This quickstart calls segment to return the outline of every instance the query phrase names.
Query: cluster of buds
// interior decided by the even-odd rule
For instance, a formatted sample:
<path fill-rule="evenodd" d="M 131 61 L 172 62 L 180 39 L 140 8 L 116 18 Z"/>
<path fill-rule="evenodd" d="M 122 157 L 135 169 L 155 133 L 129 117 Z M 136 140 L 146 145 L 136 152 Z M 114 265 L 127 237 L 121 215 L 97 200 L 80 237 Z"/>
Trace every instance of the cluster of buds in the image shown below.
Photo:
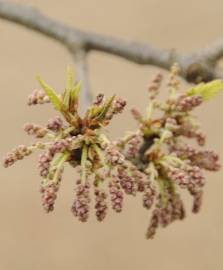
<path fill-rule="evenodd" d="M 107 215 L 110 200 L 111 208 L 119 214 L 122 210 L 125 196 L 135 196 L 140 193 L 142 200 L 142 206 L 147 210 L 152 209 L 152 217 L 146 234 L 147 238 L 153 238 L 158 227 L 165 227 L 176 220 L 182 220 L 185 216 L 185 210 L 180 191 L 188 191 L 193 198 L 192 212 L 197 213 L 201 207 L 205 178 L 202 170 L 217 171 L 220 167 L 219 158 L 217 154 L 210 150 L 197 149 L 184 143 L 184 138 L 195 138 L 199 146 L 205 146 L 205 137 L 190 112 L 223 88 L 223 83 L 219 80 L 196 86 L 182 93 L 179 92 L 180 81 L 177 77 L 179 66 L 173 65 L 168 84 L 169 96 L 164 103 L 157 100 L 162 81 L 162 74 L 156 75 L 148 87 L 149 101 L 146 118 L 136 109 L 132 110 L 133 116 L 139 123 L 139 129 L 112 143 L 104 133 L 103 128 L 108 125 L 114 116 L 122 112 L 126 104 L 124 100 L 115 96 L 106 99 L 103 94 L 99 94 L 83 116 L 78 113 L 79 101 L 80 83 L 74 80 L 72 72 L 68 68 L 66 88 L 62 95 L 58 94 L 40 78 L 37 78 L 43 90 L 36 90 L 28 97 L 28 105 L 51 103 L 57 111 L 62 115 L 63 119 L 57 116 L 49 120 L 46 126 L 31 124 L 26 124 L 24 128 L 28 135 L 33 135 L 37 138 L 50 138 L 48 142 L 38 142 L 30 146 L 20 146 L 7 155 L 2 163 L 6 168 L 38 149 L 44 151 L 39 157 L 38 164 L 39 174 L 42 179 L 40 187 L 43 208 L 48 212 L 53 211 L 59 188 L 61 184 L 64 167 L 66 163 L 72 166 L 80 175 L 80 179 L 76 180 L 75 197 L 71 209 L 72 213 L 79 221 L 84 222 L 88 220 L 90 213 L 91 196 L 94 194 L 95 201 L 94 205 L 97 221 L 103 221 Z M 160 118 L 153 118 L 153 110 L 160 110 Z"/>
<path fill-rule="evenodd" d="M 27 103 L 29 106 L 34 105 L 48 103 L 50 102 L 49 98 L 44 91 L 40 89 L 41 90 L 36 89 L 38 90 L 35 90 L 29 95 Z"/>
<path fill-rule="evenodd" d="M 188 138 L 192 138 L 196 139 L 197 142 L 199 146 L 204 146 L 206 142 L 206 138 L 205 134 L 204 134 L 200 131 L 199 126 L 193 124 L 190 120 L 186 119 L 179 119 L 184 121 L 180 122 L 179 120 L 177 124 L 178 125 L 178 129 L 175 130 L 174 135 L 179 136 L 183 136 Z"/>
<path fill-rule="evenodd" d="M 148 182 L 144 184 L 143 201 L 143 207 L 144 207 L 149 210 L 152 206 L 155 199 L 156 193 L 156 191 L 155 186 L 152 185 L 150 181 L 148 181 Z"/>
<path fill-rule="evenodd" d="M 83 222 L 86 222 L 89 216 L 89 212 L 90 206 L 89 207 L 90 201 L 89 191 L 90 189 L 90 184 L 86 182 L 85 184 L 81 184 L 81 181 L 78 181 L 76 191 L 76 196 L 71 209 L 74 216 L 78 217 L 79 220 Z"/>
<path fill-rule="evenodd" d="M 180 82 L 177 76 L 180 68 L 175 64 L 171 70 L 168 84 L 169 92 L 169 96 L 164 102 L 160 102 L 157 98 L 162 81 L 162 76 L 159 74 L 152 79 L 151 83 L 148 87 L 149 91 L 149 103 L 147 109 L 147 113 L 145 118 L 135 107 L 132 111 L 133 117 L 139 122 L 139 129 L 135 133 L 140 142 L 131 156 L 126 149 L 132 149 L 132 141 L 125 138 L 117 144 L 117 145 L 127 161 L 132 162 L 141 173 L 145 175 L 150 182 L 148 190 L 145 187 L 145 181 L 139 185 L 139 190 L 143 192 L 143 206 L 148 209 L 153 208 L 153 212 L 147 234 L 147 238 L 153 238 L 158 227 L 165 227 L 176 220 L 182 220 L 185 216 L 185 210 L 181 196 L 181 192 L 188 191 L 193 198 L 193 203 L 192 212 L 196 213 L 200 210 L 202 202 L 203 189 L 205 182 L 204 170 L 215 171 L 220 169 L 219 157 L 213 150 L 200 149 L 189 145 L 184 142 L 184 138 L 189 139 L 195 139 L 199 147 L 205 147 L 206 137 L 201 131 L 199 125 L 191 113 L 194 109 L 204 103 L 211 98 L 221 90 L 223 90 L 223 84 L 221 80 L 216 80 L 209 83 L 203 83 L 193 87 L 183 92 L 180 91 Z M 159 118 L 153 118 L 153 111 L 160 111 Z"/>
<path fill-rule="evenodd" d="M 64 153 L 63 152 L 70 149 L 71 147 L 72 149 L 72 142 L 75 141 L 76 137 L 69 137 L 67 138 L 62 139 L 58 140 L 57 140 L 50 145 L 48 149 L 52 156 L 55 156 L 55 154 L 60 152 Z"/>
<path fill-rule="evenodd" d="M 108 124 L 113 117 L 115 115 L 123 112 L 124 108 L 126 105 L 126 101 L 120 98 L 114 98 L 112 106 L 111 105 L 107 112 L 105 118 L 105 123 L 108 122 Z"/>
<path fill-rule="evenodd" d="M 116 178 L 113 178 L 111 182 L 109 184 L 109 190 L 111 201 L 112 207 L 114 211 L 119 213 L 120 212 L 122 211 L 123 203 L 124 194 L 119 183 Z"/>
<path fill-rule="evenodd" d="M 32 152 L 32 147 L 27 147 L 23 145 L 19 145 L 18 147 L 14 149 L 9 153 L 6 156 L 3 161 L 3 166 L 6 168 L 14 164 L 16 161 L 21 160 L 25 157 L 30 155 Z"/>
<path fill-rule="evenodd" d="M 179 111 L 185 112 L 193 110 L 196 107 L 200 105 L 203 101 L 202 97 L 198 95 L 190 96 L 185 95 L 180 95 L 176 101 L 176 110 Z"/>
<path fill-rule="evenodd" d="M 53 155 L 49 152 L 51 151 L 45 151 L 45 152 L 39 155 L 38 164 L 38 166 L 40 177 L 44 177 L 43 178 L 47 177 L 47 176 L 49 172 L 50 164 L 53 158 Z"/>
<path fill-rule="evenodd" d="M 135 179 L 129 175 L 127 171 L 129 169 L 122 166 L 120 166 L 117 170 L 117 177 L 119 180 L 121 186 L 125 192 L 127 194 L 136 195 L 137 187 Z"/>
<path fill-rule="evenodd" d="M 98 221 L 103 221 L 106 216 L 108 207 L 106 202 L 107 196 L 106 192 L 101 190 L 102 189 L 95 189 L 95 202 L 96 216 Z"/>
<path fill-rule="evenodd" d="M 122 113 L 126 105 L 126 101 L 120 98 L 116 98 L 118 99 L 115 99 L 114 105 L 112 109 L 114 114 Z"/>
<path fill-rule="evenodd" d="M 150 97 L 151 100 L 156 99 L 154 98 L 158 95 L 160 86 L 163 78 L 163 75 L 160 73 L 159 73 L 154 76 L 154 77 L 151 81 L 151 82 L 148 86 L 148 90 Z"/>
<path fill-rule="evenodd" d="M 148 227 L 146 234 L 147 239 L 152 239 L 155 235 L 156 231 L 158 227 L 165 227 L 172 223 L 173 221 L 178 220 L 183 220 L 185 217 L 185 211 L 184 206 L 179 194 L 174 194 L 174 197 L 172 193 L 173 192 L 168 191 L 164 194 L 166 194 L 165 201 L 163 201 L 162 194 L 159 195 L 158 198 L 156 206 L 153 211 L 149 226 Z"/>
<path fill-rule="evenodd" d="M 134 134 L 131 134 L 118 141 L 117 144 L 120 146 L 118 147 L 122 147 L 124 152 L 125 152 L 125 156 L 129 159 L 127 160 L 133 160 L 137 158 L 139 154 L 140 147 L 142 146 L 143 141 L 140 133 L 138 134 L 132 133 Z"/>
<path fill-rule="evenodd" d="M 34 124 L 30 123 L 28 123 L 24 125 L 24 131 L 27 132 L 28 135 L 33 135 L 37 138 L 42 138 L 47 134 L 47 130 L 46 128 L 39 125 Z"/>
<path fill-rule="evenodd" d="M 114 147 L 115 146 L 111 144 L 109 145 L 105 148 L 107 162 L 112 165 L 115 166 L 115 165 L 119 165 L 123 164 L 124 160 L 124 156 Z"/>
<path fill-rule="evenodd" d="M 115 96 L 107 99 L 103 94 L 99 94 L 96 98 L 95 102 L 89 107 L 83 117 L 80 116 L 78 109 L 80 86 L 80 82 L 75 82 L 71 70 L 68 68 L 67 77 L 67 82 L 65 90 L 63 94 L 59 95 L 41 79 L 38 79 L 43 90 L 36 90 L 28 97 L 28 105 L 48 103 L 51 102 L 54 107 L 62 116 L 66 122 L 66 125 L 58 115 L 47 122 L 46 126 L 42 126 L 34 124 L 25 124 L 24 129 L 28 135 L 33 135 L 37 138 L 49 138 L 49 141 L 40 143 L 40 142 L 34 144 L 29 147 L 24 146 L 20 146 L 7 155 L 4 160 L 4 166 L 8 167 L 12 165 L 17 161 L 29 155 L 35 150 L 45 150 L 39 157 L 38 162 L 39 175 L 42 179 L 40 186 L 40 190 L 43 207 L 47 213 L 53 211 L 59 188 L 61 184 L 63 170 L 65 163 L 69 164 L 80 173 L 80 178 L 77 182 L 74 201 L 71 208 L 72 213 L 82 222 L 86 222 L 90 214 L 91 188 L 95 197 L 95 214 L 98 221 L 102 221 L 106 216 L 108 208 L 107 200 L 110 199 L 111 207 L 117 212 L 121 212 L 125 193 L 134 195 L 136 191 L 136 184 L 133 178 L 122 172 L 126 169 L 134 166 L 126 163 L 124 156 L 118 149 L 115 144 L 111 142 L 103 132 L 103 127 L 107 126 L 114 116 L 122 112 L 126 104 L 124 100 Z"/>
<path fill-rule="evenodd" d="M 56 133 L 60 131 L 61 130 L 63 126 L 63 122 L 61 118 L 57 116 L 58 117 L 55 117 L 51 119 L 50 118 L 47 124 L 47 128 L 52 131 Z"/>
<path fill-rule="evenodd" d="M 42 200 L 42 204 L 44 209 L 47 213 L 54 210 L 54 204 L 57 197 L 57 192 L 59 188 L 58 184 L 52 183 L 54 182 L 50 182 L 45 185 L 42 185 L 40 189 L 41 196 Z"/>
<path fill-rule="evenodd" d="M 214 151 L 210 150 L 199 150 L 187 144 L 183 144 L 177 143 L 179 144 L 169 145 L 169 149 L 171 153 L 182 159 L 189 159 L 192 164 L 197 166 L 200 168 L 211 171 L 218 171 L 220 168 L 219 157 Z"/>

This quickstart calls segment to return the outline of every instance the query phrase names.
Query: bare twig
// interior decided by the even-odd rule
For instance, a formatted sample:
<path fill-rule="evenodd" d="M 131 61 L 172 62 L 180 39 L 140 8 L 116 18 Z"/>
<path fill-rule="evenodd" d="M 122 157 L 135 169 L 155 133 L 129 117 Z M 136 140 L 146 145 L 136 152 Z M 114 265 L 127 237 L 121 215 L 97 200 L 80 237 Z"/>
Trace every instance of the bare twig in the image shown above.
<path fill-rule="evenodd" d="M 169 68 L 169 62 L 171 58 L 171 51 L 167 50 L 157 49 L 150 46 L 134 42 L 126 42 L 122 40 L 104 36 L 98 34 L 81 31 L 54 20 L 43 15 L 34 8 L 6 1 L 0 1 L 0 18 L 19 24 L 39 32 L 60 42 L 68 48 L 72 50 L 77 49 L 82 49 L 87 52 L 91 50 L 101 51 L 122 57 L 139 64 L 152 64 L 165 68 Z"/>
<path fill-rule="evenodd" d="M 81 78 L 84 79 L 85 87 L 85 103 L 88 103 L 91 98 L 87 81 L 86 57 L 88 52 L 95 50 L 115 55 L 135 63 L 145 65 L 154 65 L 168 70 L 173 62 L 178 62 L 181 68 L 181 73 L 182 77 L 191 82 L 207 81 L 220 76 L 219 69 L 216 68 L 217 62 L 223 55 L 223 39 L 205 49 L 187 54 L 183 54 L 171 49 L 161 49 L 153 47 L 151 45 L 134 42 L 129 42 L 114 38 L 93 33 L 81 31 L 50 18 L 42 14 L 32 7 L 26 6 L 8 1 L 0 1 L 0 18 L 22 25 L 54 39 L 66 46 L 71 53 L 75 61 L 79 63 Z"/>
<path fill-rule="evenodd" d="M 86 52 L 82 50 L 78 50 L 80 51 L 75 51 L 72 53 L 75 65 L 75 70 L 79 71 L 78 72 L 77 76 L 81 82 L 82 89 L 81 94 L 82 92 L 81 101 L 82 101 L 81 103 L 83 106 L 83 108 L 86 108 L 92 100 L 92 94 L 89 87 L 88 68 L 87 63 Z"/>

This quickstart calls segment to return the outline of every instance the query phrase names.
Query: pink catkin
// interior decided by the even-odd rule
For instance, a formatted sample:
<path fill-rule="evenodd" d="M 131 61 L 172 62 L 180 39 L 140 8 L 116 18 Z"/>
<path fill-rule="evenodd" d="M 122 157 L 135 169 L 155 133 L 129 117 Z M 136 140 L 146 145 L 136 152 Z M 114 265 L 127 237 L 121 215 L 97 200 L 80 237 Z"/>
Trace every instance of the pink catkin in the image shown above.
<path fill-rule="evenodd" d="M 40 189 L 42 201 L 42 204 L 44 209 L 47 213 L 54 210 L 54 206 L 56 198 L 57 198 L 57 194 L 56 194 L 59 188 L 59 185 L 55 183 L 51 182 L 49 182 L 46 186 L 42 186 Z"/>
<path fill-rule="evenodd" d="M 76 216 L 81 222 L 85 222 L 88 220 L 90 207 L 90 196 L 89 191 L 90 187 L 89 183 L 84 184 L 78 183 L 76 189 L 76 197 L 73 203 L 71 210 L 74 216 Z"/>
<path fill-rule="evenodd" d="M 110 197 L 112 208 L 115 212 L 119 212 L 118 213 L 122 211 L 124 195 L 117 180 L 114 177 L 111 182 L 109 184 L 109 189 Z"/>
<path fill-rule="evenodd" d="M 96 216 L 98 221 L 103 221 L 106 216 L 108 207 L 106 202 L 107 196 L 105 192 L 97 188 L 95 190 L 95 202 Z"/>
<path fill-rule="evenodd" d="M 50 102 L 48 97 L 46 95 L 44 91 L 42 90 L 34 90 L 32 94 L 29 95 L 27 103 L 29 105 L 34 105 L 48 103 Z"/>

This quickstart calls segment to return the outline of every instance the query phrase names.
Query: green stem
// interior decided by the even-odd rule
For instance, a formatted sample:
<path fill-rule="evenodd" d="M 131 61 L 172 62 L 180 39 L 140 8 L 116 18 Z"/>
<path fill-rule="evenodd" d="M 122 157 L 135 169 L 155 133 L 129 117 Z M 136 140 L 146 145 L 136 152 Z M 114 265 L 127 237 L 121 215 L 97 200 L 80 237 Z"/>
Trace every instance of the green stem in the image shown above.
<path fill-rule="evenodd" d="M 38 143 L 35 143 L 30 146 L 28 146 L 28 150 L 29 149 L 33 151 L 33 150 L 42 149 L 40 150 L 44 149 L 52 143 L 48 142 L 44 142 L 46 143 L 40 142 L 36 142 Z"/>
<path fill-rule="evenodd" d="M 149 169 L 151 174 L 150 177 L 151 177 L 151 181 L 155 181 L 155 179 L 156 179 L 158 175 L 157 171 L 153 162 L 152 161 L 149 165 Z"/>
<path fill-rule="evenodd" d="M 98 156 L 101 161 L 102 164 L 105 165 L 106 165 L 104 156 L 100 148 L 95 144 L 93 146 Z"/>
<path fill-rule="evenodd" d="M 166 188 L 166 184 L 163 179 L 159 178 L 156 179 L 159 186 L 161 196 L 161 200 L 162 206 L 166 207 L 165 206 L 167 202 L 167 199 L 165 194 Z"/>
<path fill-rule="evenodd" d="M 59 178 L 59 176 L 61 172 L 61 170 L 64 164 L 70 156 L 70 153 L 69 152 L 65 152 L 58 162 L 56 167 L 56 171 L 53 178 L 53 182 L 57 183 Z"/>

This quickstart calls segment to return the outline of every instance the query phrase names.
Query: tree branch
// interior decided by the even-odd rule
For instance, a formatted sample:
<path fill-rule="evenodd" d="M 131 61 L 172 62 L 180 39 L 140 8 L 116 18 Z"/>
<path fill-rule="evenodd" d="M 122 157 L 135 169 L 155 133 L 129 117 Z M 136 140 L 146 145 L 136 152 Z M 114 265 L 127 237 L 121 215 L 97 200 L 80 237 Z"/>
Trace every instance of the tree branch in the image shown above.
<path fill-rule="evenodd" d="M 78 60 L 81 72 L 80 73 L 82 78 L 86 79 L 86 61 L 87 53 L 91 51 L 99 51 L 117 56 L 138 64 L 147 65 L 153 65 L 168 70 L 173 62 L 178 62 L 181 68 L 181 76 L 190 82 L 207 81 L 211 80 L 219 76 L 219 71 L 217 68 L 217 62 L 223 55 L 223 39 L 205 49 L 187 54 L 179 53 L 172 49 L 161 49 L 150 46 L 152 45 L 133 42 L 128 42 L 123 40 L 88 32 L 82 31 L 59 22 L 42 14 L 35 9 L 30 7 L 8 1 L 4 1 L 0 0 L 0 18 L 19 24 L 36 31 L 62 43 L 71 53 L 75 61 Z M 88 92 L 87 81 L 86 83 L 85 92 L 86 104 L 90 99 L 90 95 Z"/>
<path fill-rule="evenodd" d="M 82 93 L 81 100 L 81 104 L 83 104 L 83 108 L 85 108 L 89 105 L 93 98 L 93 96 L 90 90 L 89 84 L 88 71 L 87 61 L 86 52 L 82 50 L 78 50 L 80 51 L 74 51 L 72 54 L 75 66 L 75 70 L 76 68 L 78 75 L 77 73 L 78 78 L 81 82 L 81 90 L 82 88 L 81 95 Z"/>
<path fill-rule="evenodd" d="M 47 17 L 42 14 L 35 9 L 31 7 L 4 1 L 0 1 L 0 18 L 19 24 L 59 41 L 69 49 L 73 50 L 78 47 L 88 51 L 92 50 L 101 51 L 119 56 L 133 62 L 140 64 L 150 64 L 165 68 L 169 68 L 169 61 L 171 57 L 171 51 L 169 50 L 156 49 L 151 46 L 133 42 L 128 42 L 94 33 L 86 32 L 67 26 L 57 21 Z"/>

